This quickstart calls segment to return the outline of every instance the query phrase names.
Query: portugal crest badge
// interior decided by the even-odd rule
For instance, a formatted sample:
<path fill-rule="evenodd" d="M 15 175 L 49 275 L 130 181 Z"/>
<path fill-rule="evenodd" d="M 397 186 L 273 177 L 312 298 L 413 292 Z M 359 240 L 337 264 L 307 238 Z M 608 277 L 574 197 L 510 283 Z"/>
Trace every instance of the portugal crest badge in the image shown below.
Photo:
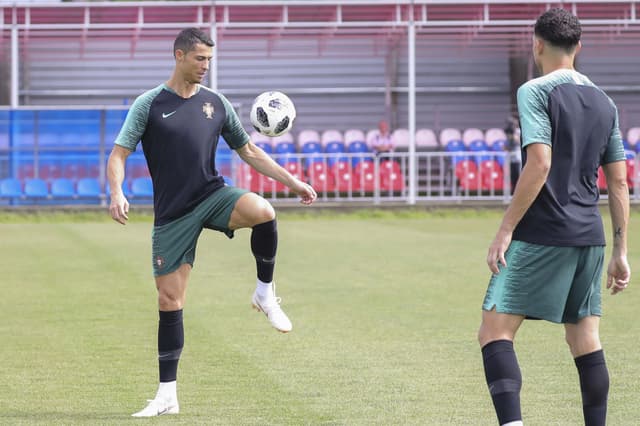
<path fill-rule="evenodd" d="M 213 119 L 214 109 L 210 102 L 207 102 L 203 104 L 202 110 L 205 115 L 207 119 Z"/>

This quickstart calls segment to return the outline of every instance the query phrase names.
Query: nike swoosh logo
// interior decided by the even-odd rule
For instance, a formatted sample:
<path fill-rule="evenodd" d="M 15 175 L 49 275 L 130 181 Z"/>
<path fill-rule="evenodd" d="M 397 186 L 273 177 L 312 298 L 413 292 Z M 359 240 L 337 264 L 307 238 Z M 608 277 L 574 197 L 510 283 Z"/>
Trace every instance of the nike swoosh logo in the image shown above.
<path fill-rule="evenodd" d="M 166 113 L 162 113 L 162 117 L 165 118 L 167 118 L 176 113 L 178 111 L 172 111 L 174 112 Z"/>
<path fill-rule="evenodd" d="M 159 416 L 165 414 L 169 409 L 169 407 L 167 407 L 161 410 L 159 408 L 157 414 Z"/>

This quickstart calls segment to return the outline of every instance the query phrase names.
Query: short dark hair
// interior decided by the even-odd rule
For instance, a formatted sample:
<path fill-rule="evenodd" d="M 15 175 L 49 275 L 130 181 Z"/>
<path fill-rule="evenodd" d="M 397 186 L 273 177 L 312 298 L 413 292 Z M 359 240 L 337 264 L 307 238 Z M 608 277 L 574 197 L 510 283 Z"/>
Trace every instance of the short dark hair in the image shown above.
<path fill-rule="evenodd" d="M 565 49 L 567 52 L 571 52 L 579 43 L 581 36 L 581 25 L 577 17 L 565 9 L 559 8 L 552 8 L 540 15 L 535 24 L 534 32 L 536 36 L 556 47 Z"/>
<path fill-rule="evenodd" d="M 186 53 L 194 49 L 195 44 L 204 44 L 210 47 L 214 47 L 214 43 L 210 37 L 204 32 L 197 28 L 193 27 L 191 28 L 187 28 L 181 31 L 175 39 L 174 44 L 173 51 L 175 56 L 175 51 L 179 49 Z"/>

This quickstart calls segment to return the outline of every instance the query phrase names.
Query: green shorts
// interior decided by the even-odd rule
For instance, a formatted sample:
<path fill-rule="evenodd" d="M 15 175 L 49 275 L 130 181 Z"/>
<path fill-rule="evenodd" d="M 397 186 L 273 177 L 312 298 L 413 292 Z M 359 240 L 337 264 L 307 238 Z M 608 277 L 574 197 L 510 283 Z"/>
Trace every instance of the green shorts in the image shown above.
<path fill-rule="evenodd" d="M 160 226 L 154 226 L 152 233 L 152 260 L 154 276 L 166 275 L 178 269 L 182 264 L 187 263 L 193 266 L 198 238 L 203 228 L 217 230 L 225 233 L 229 238 L 233 238 L 233 231 L 228 228 L 230 217 L 235 205 L 239 198 L 249 191 L 229 186 L 224 186 L 216 191 L 201 203 L 192 211 L 182 217 L 171 222 Z"/>
<path fill-rule="evenodd" d="M 522 315 L 534 319 L 542 319 L 558 323 L 576 323 L 582 318 L 589 316 L 601 316 L 601 277 L 604 258 L 604 246 L 569 247 L 544 246 L 513 240 L 505 255 L 507 267 L 502 267 L 499 273 L 493 275 L 489 283 L 482 309 L 488 311 L 495 308 L 497 312 Z"/>

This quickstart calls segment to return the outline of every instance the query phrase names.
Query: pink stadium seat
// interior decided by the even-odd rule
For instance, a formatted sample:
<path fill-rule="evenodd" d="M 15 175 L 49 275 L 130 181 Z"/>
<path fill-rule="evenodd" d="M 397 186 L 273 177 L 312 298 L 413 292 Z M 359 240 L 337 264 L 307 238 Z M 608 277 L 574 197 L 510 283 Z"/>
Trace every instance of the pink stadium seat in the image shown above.
<path fill-rule="evenodd" d="M 489 128 L 485 133 L 484 139 L 486 143 L 491 147 L 495 142 L 500 141 L 506 141 L 507 137 L 503 129 L 497 128 Z"/>
<path fill-rule="evenodd" d="M 340 131 L 331 129 L 329 130 L 325 130 L 321 135 L 321 141 L 322 146 L 326 146 L 328 144 L 332 142 L 337 142 L 344 143 L 344 139 L 342 134 Z"/>
<path fill-rule="evenodd" d="M 640 140 L 640 127 L 631 127 L 627 132 L 626 139 L 629 144 L 634 147 L 637 145 Z"/>
<path fill-rule="evenodd" d="M 462 136 L 461 132 L 457 129 L 451 128 L 445 128 L 440 132 L 439 141 L 441 146 L 444 147 L 452 140 L 462 140 Z"/>
<path fill-rule="evenodd" d="M 306 129 L 301 131 L 298 136 L 297 144 L 300 149 L 304 144 L 312 142 L 315 143 L 320 143 L 321 138 L 318 132 L 310 129 Z"/>
<path fill-rule="evenodd" d="M 365 142 L 366 144 L 366 137 L 363 131 L 358 129 L 350 129 L 344 132 L 344 141 L 347 146 L 351 143 L 354 142 Z"/>
<path fill-rule="evenodd" d="M 430 129 L 426 128 L 421 129 L 417 130 L 415 138 L 416 148 L 434 149 L 438 147 L 438 143 L 437 138 L 434 131 Z"/>
<path fill-rule="evenodd" d="M 272 146 L 272 138 L 271 138 L 260 133 L 256 131 L 252 131 L 250 134 L 250 138 L 253 143 L 256 144 L 263 143 L 267 145 Z"/>
<path fill-rule="evenodd" d="M 392 140 L 395 148 L 401 148 L 399 149 L 407 148 L 409 145 L 410 139 L 408 130 L 404 128 L 398 128 L 393 131 L 391 135 Z"/>
<path fill-rule="evenodd" d="M 463 132 L 462 139 L 465 146 L 469 146 L 472 142 L 480 140 L 484 140 L 485 135 L 484 134 L 480 129 L 476 128 L 468 128 Z"/>

